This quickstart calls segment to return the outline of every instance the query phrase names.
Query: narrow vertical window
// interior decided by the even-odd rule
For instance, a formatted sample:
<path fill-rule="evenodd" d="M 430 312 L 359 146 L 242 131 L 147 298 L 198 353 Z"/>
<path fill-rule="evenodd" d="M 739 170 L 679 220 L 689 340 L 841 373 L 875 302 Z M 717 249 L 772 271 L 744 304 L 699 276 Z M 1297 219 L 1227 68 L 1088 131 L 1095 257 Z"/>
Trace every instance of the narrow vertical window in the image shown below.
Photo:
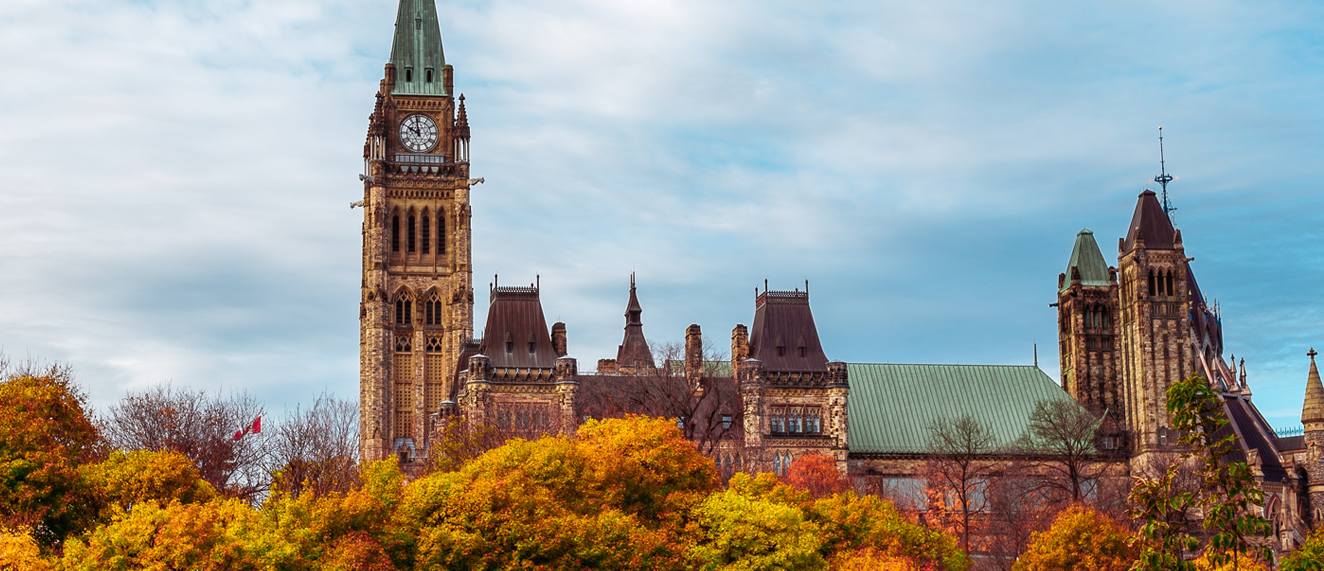
<path fill-rule="evenodd" d="M 439 210 L 437 220 L 437 254 L 446 254 L 446 225 L 444 212 L 440 211 Z"/>
<path fill-rule="evenodd" d="M 431 220 L 426 210 L 422 216 L 421 224 L 422 226 L 421 231 L 421 239 L 422 253 L 427 254 L 431 252 L 431 236 L 430 232 L 431 228 Z"/>
<path fill-rule="evenodd" d="M 400 249 L 400 222 L 398 214 L 392 217 L 391 242 L 391 248 L 393 252 L 398 252 Z"/>
<path fill-rule="evenodd" d="M 1150 296 L 1156 295 L 1155 276 L 1153 270 L 1150 270 L 1148 276 L 1148 292 Z"/>
<path fill-rule="evenodd" d="M 406 325 L 413 325 L 412 305 L 412 301 L 408 300 L 404 300 L 404 316 Z"/>
<path fill-rule="evenodd" d="M 416 251 L 416 220 L 414 215 L 410 214 L 408 218 L 408 234 L 407 238 L 408 250 L 411 254 Z"/>
<path fill-rule="evenodd" d="M 405 81 L 408 82 L 412 82 L 412 68 L 406 68 L 405 73 Z"/>
<path fill-rule="evenodd" d="M 396 325 L 404 325 L 404 300 L 397 300 L 396 305 Z"/>
<path fill-rule="evenodd" d="M 428 67 L 425 71 L 425 82 L 429 83 L 433 83 L 433 69 Z"/>

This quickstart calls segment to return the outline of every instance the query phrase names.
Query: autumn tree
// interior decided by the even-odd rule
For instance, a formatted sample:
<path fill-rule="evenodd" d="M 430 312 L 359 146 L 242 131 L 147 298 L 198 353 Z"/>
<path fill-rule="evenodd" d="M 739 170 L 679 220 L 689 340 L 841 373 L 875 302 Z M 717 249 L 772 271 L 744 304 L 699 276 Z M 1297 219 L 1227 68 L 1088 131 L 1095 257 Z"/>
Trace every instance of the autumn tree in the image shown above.
<path fill-rule="evenodd" d="M 167 384 L 125 396 L 118 405 L 110 407 L 101 427 L 112 447 L 126 450 L 176 451 L 193 461 L 203 479 L 224 495 L 251 500 L 267 489 L 269 479 L 261 435 L 246 435 L 236 439 L 236 433 L 264 414 L 264 407 L 251 395 L 245 392 L 232 393 L 228 396 L 189 389 L 179 389 Z"/>
<path fill-rule="evenodd" d="M 687 371 L 686 354 L 683 346 L 670 343 L 655 346 L 652 357 L 658 367 L 630 370 L 616 376 L 582 385 L 576 402 L 578 418 L 616 418 L 633 415 L 672 419 L 682 430 L 686 438 L 696 443 L 701 452 L 710 456 L 722 441 L 736 436 L 743 427 L 743 412 L 738 387 L 729 373 L 723 374 L 722 368 L 729 362 L 706 342 L 696 362 L 687 364 L 692 369 L 697 368 L 697 378 L 692 378 Z"/>
<path fill-rule="evenodd" d="M 1119 523 L 1089 508 L 1076 504 L 1059 514 L 1048 531 L 1035 533 L 1028 549 L 1020 557 L 1012 568 L 1015 571 L 1072 571 L 1082 569 L 1105 571 L 1126 571 L 1131 568 L 1135 557 L 1133 550 L 1129 543 L 1130 533 Z"/>
<path fill-rule="evenodd" d="M 797 456 L 788 468 L 784 480 L 790 485 L 808 492 L 815 498 L 826 497 L 849 489 L 850 483 L 837 467 L 835 458 L 824 454 L 813 453 Z"/>
<path fill-rule="evenodd" d="M 216 494 L 211 485 L 202 480 L 192 461 L 175 451 L 130 451 L 114 450 L 103 461 L 82 466 L 81 474 L 104 517 L 108 517 L 113 510 L 128 511 L 145 502 L 167 504 L 173 501 L 184 503 L 202 503 L 215 498 Z"/>
<path fill-rule="evenodd" d="M 45 547 L 57 546 L 68 535 L 81 529 L 96 513 L 90 499 L 90 491 L 80 477 L 79 466 L 97 459 L 102 453 L 100 434 L 88 415 L 86 395 L 73 382 L 71 370 L 57 364 L 44 368 L 31 364 L 12 368 L 0 358 L 0 441 L 0 527 L 28 530 L 37 543 Z"/>
<path fill-rule="evenodd" d="M 994 472 L 987 459 L 996 451 L 993 432 L 972 417 L 966 416 L 955 420 L 939 419 L 930 425 L 927 447 L 928 460 L 924 469 L 931 499 L 930 511 L 950 516 L 946 518 L 955 527 L 961 540 L 961 547 L 968 551 L 970 547 L 970 539 L 978 515 L 987 509 L 987 489 Z"/>
<path fill-rule="evenodd" d="M 338 399 L 324 392 L 307 409 L 300 406 L 289 412 L 269 430 L 270 434 L 263 443 L 265 463 L 272 475 L 272 486 L 296 495 L 306 492 L 322 495 L 332 491 L 349 492 L 358 482 L 358 402 Z"/>

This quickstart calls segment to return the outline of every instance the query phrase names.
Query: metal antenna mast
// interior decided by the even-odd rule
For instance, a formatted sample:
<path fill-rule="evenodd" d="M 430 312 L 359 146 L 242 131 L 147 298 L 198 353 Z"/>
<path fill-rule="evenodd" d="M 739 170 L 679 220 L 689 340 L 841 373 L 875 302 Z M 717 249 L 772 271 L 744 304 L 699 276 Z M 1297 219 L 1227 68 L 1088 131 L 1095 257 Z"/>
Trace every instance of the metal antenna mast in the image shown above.
<path fill-rule="evenodd" d="M 1161 167 L 1161 174 L 1153 179 L 1162 186 L 1162 207 L 1165 213 L 1171 217 L 1171 213 L 1177 209 L 1171 205 L 1166 188 L 1168 183 L 1176 178 L 1166 173 L 1162 131 L 1163 127 L 1159 126 L 1159 132 Z"/>

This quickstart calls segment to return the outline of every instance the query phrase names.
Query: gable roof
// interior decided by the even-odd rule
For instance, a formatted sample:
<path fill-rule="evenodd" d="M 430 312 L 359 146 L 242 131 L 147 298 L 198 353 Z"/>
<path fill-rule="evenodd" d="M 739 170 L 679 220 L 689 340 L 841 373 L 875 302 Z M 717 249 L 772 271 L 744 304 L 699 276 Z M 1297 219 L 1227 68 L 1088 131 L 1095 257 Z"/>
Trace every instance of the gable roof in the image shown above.
<path fill-rule="evenodd" d="M 998 446 L 1010 444 L 1026 432 L 1029 416 L 1039 401 L 1072 401 L 1071 397 L 1036 366 L 876 364 L 847 364 L 850 393 L 847 406 L 850 425 L 849 448 L 850 453 L 881 454 L 921 454 L 926 452 L 929 425 L 940 419 L 957 419 L 968 414 L 991 430 Z"/>
<path fill-rule="evenodd" d="M 1151 190 L 1146 189 L 1139 196 L 1135 211 L 1123 246 L 1123 253 L 1131 252 L 1135 247 L 1137 235 L 1142 237 L 1146 249 L 1173 249 L 1175 244 L 1175 230 L 1167 214 L 1159 202 L 1155 193 Z"/>
<path fill-rule="evenodd" d="M 1091 230 L 1083 228 L 1078 234 L 1072 251 L 1066 271 L 1066 276 L 1061 291 L 1066 291 L 1071 286 L 1073 279 L 1073 269 L 1079 271 L 1082 286 L 1110 286 L 1109 267 L 1099 248 Z"/>

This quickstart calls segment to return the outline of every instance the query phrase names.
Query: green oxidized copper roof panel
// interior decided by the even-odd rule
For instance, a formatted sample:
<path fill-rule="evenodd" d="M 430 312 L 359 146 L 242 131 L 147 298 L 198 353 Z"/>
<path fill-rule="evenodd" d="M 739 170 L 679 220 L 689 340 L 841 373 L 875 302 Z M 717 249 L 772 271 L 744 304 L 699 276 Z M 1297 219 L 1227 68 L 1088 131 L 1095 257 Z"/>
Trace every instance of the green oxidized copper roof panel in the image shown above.
<path fill-rule="evenodd" d="M 445 62 L 438 18 L 434 0 L 400 0 L 390 61 L 396 68 L 396 81 L 392 95 L 419 95 L 446 96 L 442 75 Z"/>
<path fill-rule="evenodd" d="M 1094 238 L 1092 230 L 1084 229 L 1078 233 L 1072 252 L 1066 272 L 1066 279 L 1061 290 L 1065 292 L 1072 282 L 1072 269 L 1077 268 L 1080 273 L 1082 286 L 1099 286 L 1106 287 L 1110 285 L 1109 274 L 1109 267 L 1102 254 Z"/>
<path fill-rule="evenodd" d="M 1036 366 L 862 364 L 847 364 L 850 391 L 848 401 L 849 449 L 851 453 L 924 453 L 926 448 L 929 425 L 939 419 L 958 419 L 968 414 L 993 431 L 998 446 L 1010 444 L 1026 432 L 1029 416 L 1038 402 L 1045 400 L 1071 400 L 1070 396 Z"/>

